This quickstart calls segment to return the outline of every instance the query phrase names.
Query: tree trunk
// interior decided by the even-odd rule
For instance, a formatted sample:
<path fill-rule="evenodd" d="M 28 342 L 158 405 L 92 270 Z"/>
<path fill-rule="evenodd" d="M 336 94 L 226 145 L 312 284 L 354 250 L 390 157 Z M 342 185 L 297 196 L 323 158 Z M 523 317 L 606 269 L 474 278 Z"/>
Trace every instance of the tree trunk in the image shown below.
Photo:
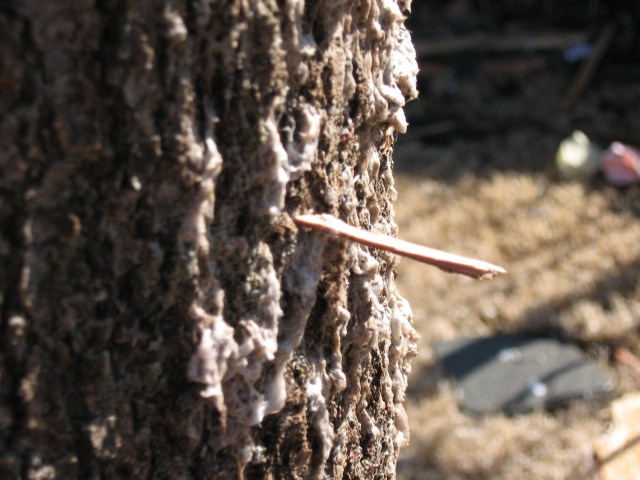
<path fill-rule="evenodd" d="M 402 107 L 415 94 L 416 56 L 403 22 L 409 0 L 239 0 L 235 1 L 11 0 L 0 5 L 0 252 L 2 267 L 0 274 L 0 478 L 393 478 L 399 447 L 407 440 L 407 423 L 402 404 L 414 338 L 408 305 L 395 293 L 395 256 L 297 227 L 291 217 L 300 213 L 330 213 L 364 229 L 393 234 L 392 131 L 406 129 Z"/>

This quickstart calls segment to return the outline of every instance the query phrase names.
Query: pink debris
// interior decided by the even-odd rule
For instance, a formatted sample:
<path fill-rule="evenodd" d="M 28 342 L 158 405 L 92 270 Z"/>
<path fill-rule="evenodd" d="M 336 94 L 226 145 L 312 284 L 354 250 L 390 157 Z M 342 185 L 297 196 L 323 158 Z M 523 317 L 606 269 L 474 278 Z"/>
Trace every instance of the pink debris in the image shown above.
<path fill-rule="evenodd" d="M 615 186 L 624 186 L 640 182 L 640 150 L 625 145 L 619 142 L 613 142 L 604 154 L 603 163 L 603 168 L 605 176 L 609 183 Z"/>

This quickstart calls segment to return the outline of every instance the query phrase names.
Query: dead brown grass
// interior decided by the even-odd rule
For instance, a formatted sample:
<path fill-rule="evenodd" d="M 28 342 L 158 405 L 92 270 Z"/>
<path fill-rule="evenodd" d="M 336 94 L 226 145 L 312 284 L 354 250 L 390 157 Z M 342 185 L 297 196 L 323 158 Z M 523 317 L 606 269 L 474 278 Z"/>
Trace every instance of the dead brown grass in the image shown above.
<path fill-rule="evenodd" d="M 510 419 L 500 415 L 477 419 L 459 411 L 449 385 L 440 377 L 431 357 L 430 344 L 435 341 L 500 332 L 537 332 L 580 343 L 607 370 L 616 383 L 616 395 L 639 387 L 631 369 L 609 363 L 611 348 L 621 346 L 639 351 L 640 299 L 640 223 L 633 209 L 620 206 L 633 201 L 634 191 L 617 191 L 599 181 L 591 184 L 559 181 L 547 172 L 501 169 L 465 172 L 467 146 L 453 146 L 448 152 L 411 143 L 397 148 L 399 171 L 397 178 L 399 196 L 396 209 L 401 238 L 496 263 L 508 269 L 508 274 L 489 281 L 476 282 L 403 259 L 399 271 L 399 289 L 410 301 L 421 338 L 418 358 L 414 363 L 407 411 L 412 425 L 412 439 L 400 462 L 399 479 L 509 479 L 520 478 L 553 479 L 598 478 L 591 445 L 607 429 L 608 407 L 607 403 L 577 402 L 564 410 L 552 413 L 539 412 Z M 434 172 L 433 166 L 445 161 L 464 173 L 452 179 Z"/>

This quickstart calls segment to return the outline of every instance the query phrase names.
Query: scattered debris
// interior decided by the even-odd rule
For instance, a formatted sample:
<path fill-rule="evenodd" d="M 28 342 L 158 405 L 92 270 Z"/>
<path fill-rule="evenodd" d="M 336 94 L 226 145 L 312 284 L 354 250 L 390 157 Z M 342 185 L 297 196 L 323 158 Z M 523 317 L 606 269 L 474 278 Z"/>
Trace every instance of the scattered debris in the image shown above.
<path fill-rule="evenodd" d="M 573 345 L 546 338 L 511 335 L 462 339 L 439 343 L 433 346 L 436 355 L 446 375 L 451 377 L 455 382 L 461 408 L 478 415 L 502 412 L 509 414 L 523 413 L 538 408 L 555 408 L 571 400 L 587 399 L 610 392 L 613 384 L 596 364 L 588 359 L 580 349 Z"/>
<path fill-rule="evenodd" d="M 605 177 L 610 184 L 617 187 L 621 187 L 640 182 L 640 149 L 617 142 L 613 142 L 605 152 L 582 132 L 577 130 L 561 142 L 556 154 L 556 165 L 563 178 L 575 180 L 586 180 L 594 176 L 601 168 L 604 172 Z"/>
<path fill-rule="evenodd" d="M 640 376 L 640 358 L 627 349 L 625 348 L 619 347 L 614 350 L 613 357 L 616 362 L 620 364 L 628 366 L 631 369 L 638 375 Z"/>
<path fill-rule="evenodd" d="M 611 407 L 613 426 L 613 430 L 595 444 L 596 457 L 600 465 L 600 475 L 603 480 L 634 479 L 640 478 L 640 392 L 631 392 L 612 402 Z"/>
<path fill-rule="evenodd" d="M 588 179 L 595 175 L 601 169 L 603 150 L 589 139 L 582 131 L 576 130 L 568 137 L 561 142 L 556 154 L 556 163 L 561 175 L 566 179 Z"/>
<path fill-rule="evenodd" d="M 586 43 L 581 43 L 570 46 L 563 51 L 563 56 L 564 60 L 570 63 L 581 61 L 587 58 L 592 54 L 593 48 L 590 44 Z"/>
<path fill-rule="evenodd" d="M 608 182 L 617 187 L 625 186 L 640 182 L 640 150 L 623 144 L 619 142 L 613 142 L 604 154 L 603 165 L 604 174 Z"/>

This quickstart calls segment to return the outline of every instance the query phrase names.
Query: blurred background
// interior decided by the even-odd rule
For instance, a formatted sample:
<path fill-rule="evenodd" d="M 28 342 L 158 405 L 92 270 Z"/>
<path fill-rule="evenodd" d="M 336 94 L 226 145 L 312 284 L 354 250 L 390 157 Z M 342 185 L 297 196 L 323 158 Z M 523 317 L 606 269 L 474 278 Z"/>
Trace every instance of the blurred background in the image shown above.
<path fill-rule="evenodd" d="M 445 273 L 409 260 L 401 260 L 398 278 L 400 293 L 410 301 L 421 340 L 409 382 L 407 408 L 412 430 L 410 446 L 402 450 L 398 471 L 399 479 L 640 479 L 640 401 L 636 395 L 640 383 L 640 185 L 636 181 L 640 165 L 632 155 L 610 165 L 609 178 L 599 161 L 613 142 L 640 148 L 640 2 L 583 0 L 557 2 L 552 0 L 414 0 L 409 24 L 419 59 L 419 99 L 408 105 L 409 130 L 395 145 L 395 162 L 398 196 L 396 211 L 401 238 L 501 265 L 509 274 L 486 282 Z M 497 412 L 484 415 L 470 414 L 459 406 L 456 385 L 444 373 L 432 347 L 434 343 L 468 337 L 513 333 L 544 336 L 576 346 L 610 378 L 613 390 L 603 397 L 580 399 L 518 415 Z M 570 167 L 559 168 L 556 157 L 562 141 L 578 130 L 585 133 L 591 166 L 570 159 Z"/>

